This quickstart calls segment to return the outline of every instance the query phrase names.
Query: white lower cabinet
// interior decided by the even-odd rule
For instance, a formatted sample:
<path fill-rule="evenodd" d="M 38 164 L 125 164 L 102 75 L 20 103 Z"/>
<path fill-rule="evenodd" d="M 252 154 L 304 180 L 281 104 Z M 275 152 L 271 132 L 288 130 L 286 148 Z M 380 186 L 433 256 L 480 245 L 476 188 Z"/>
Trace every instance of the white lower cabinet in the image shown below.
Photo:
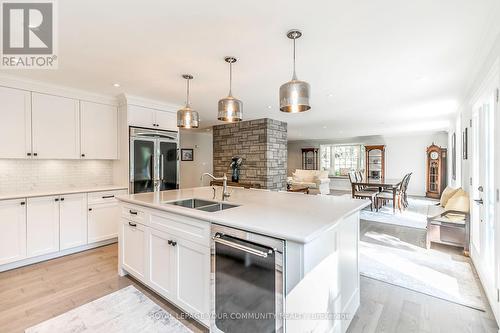
<path fill-rule="evenodd" d="M 90 243 L 97 242 L 114 238 L 118 236 L 118 231 L 120 212 L 118 204 L 114 202 L 106 203 L 89 205 L 88 218 L 88 242 Z"/>
<path fill-rule="evenodd" d="M 120 208 L 116 196 L 126 194 L 128 190 L 109 190 L 104 191 L 85 193 L 86 192 L 17 199 L 0 200 L 0 272 L 44 260 L 102 245 L 111 243 L 117 238 L 120 224 Z M 145 255 L 147 248 L 143 248 L 141 256 Z"/>
<path fill-rule="evenodd" d="M 26 257 L 26 205 L 25 199 L 20 199 L 16 200 L 10 200 L 0 201 L 0 265 L 23 259 Z"/>
<path fill-rule="evenodd" d="M 184 311 L 199 318 L 205 324 L 209 325 L 209 318 L 205 315 L 209 313 L 210 287 L 210 256 L 209 237 L 208 233 L 205 239 L 200 239 L 196 234 L 195 241 L 185 239 L 193 234 L 194 227 L 192 221 L 186 221 L 184 217 L 166 213 L 164 217 L 159 211 L 152 214 L 143 211 L 138 207 L 126 207 L 123 211 L 132 209 L 143 217 L 142 224 L 123 215 L 122 226 L 119 244 L 121 253 L 121 267 L 130 274 L 137 278 Z M 156 222 L 155 226 L 170 230 L 172 233 L 159 230 L 150 226 L 153 215 Z M 186 238 L 178 236 L 186 234 Z M 147 251 L 143 251 L 145 243 Z"/>
<path fill-rule="evenodd" d="M 149 228 L 149 237 L 149 280 L 153 288 L 164 297 L 169 298 L 175 297 L 175 277 L 174 270 L 176 257 L 175 254 L 175 248 L 171 243 L 173 238 L 172 235 Z"/>
<path fill-rule="evenodd" d="M 27 245 L 27 256 L 32 257 L 59 251 L 59 196 L 50 196 L 48 197 L 27 198 L 27 235 L 26 239 Z"/>
<path fill-rule="evenodd" d="M 81 193 L 79 194 L 74 194 L 61 196 L 60 201 L 60 250 L 63 250 L 87 244 L 87 193 Z"/>
<path fill-rule="evenodd" d="M 123 268 L 140 280 L 144 282 L 146 281 L 146 268 L 147 240 L 146 229 L 143 225 L 129 221 L 123 219 L 122 224 L 122 234 L 120 238 L 122 243 L 121 246 L 121 255 Z"/>
<path fill-rule="evenodd" d="M 185 309 L 188 313 L 207 314 L 209 310 L 210 272 L 210 253 L 209 248 L 197 244 L 180 238 L 177 242 L 176 249 L 176 256 L 174 272 L 176 273 L 176 285 L 178 305 Z"/>

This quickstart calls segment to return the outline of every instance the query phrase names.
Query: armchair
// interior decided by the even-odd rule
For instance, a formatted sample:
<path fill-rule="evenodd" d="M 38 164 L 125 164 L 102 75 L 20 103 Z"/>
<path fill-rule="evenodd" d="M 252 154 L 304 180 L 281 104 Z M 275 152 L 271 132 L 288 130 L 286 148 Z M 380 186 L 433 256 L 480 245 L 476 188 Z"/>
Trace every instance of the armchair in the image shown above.
<path fill-rule="evenodd" d="M 310 194 L 330 194 L 330 188 L 329 186 L 330 180 L 328 176 L 328 171 L 310 170 L 306 170 L 298 169 L 293 173 L 292 177 L 288 177 L 287 181 L 287 185 L 293 187 L 307 187 Z"/>
<path fill-rule="evenodd" d="M 465 255 L 469 253 L 470 232 L 469 195 L 460 188 L 449 199 L 445 198 L 435 205 L 429 205 L 427 215 L 427 228 L 426 247 L 430 247 L 431 242 L 463 247 Z"/>

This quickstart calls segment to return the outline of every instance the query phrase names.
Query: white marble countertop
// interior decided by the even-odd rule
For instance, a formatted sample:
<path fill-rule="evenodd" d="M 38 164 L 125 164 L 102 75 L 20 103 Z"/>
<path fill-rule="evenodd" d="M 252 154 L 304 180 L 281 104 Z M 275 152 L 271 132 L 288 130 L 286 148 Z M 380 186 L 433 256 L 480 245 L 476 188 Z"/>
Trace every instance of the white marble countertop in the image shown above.
<path fill-rule="evenodd" d="M 94 185 L 96 186 L 80 187 L 64 187 L 52 189 L 36 190 L 18 192 L 6 193 L 0 192 L 0 200 L 18 199 L 23 198 L 37 197 L 59 195 L 65 194 L 86 193 L 93 192 L 108 191 L 128 189 L 126 186 L 114 185 Z"/>
<path fill-rule="evenodd" d="M 199 187 L 186 189 L 165 191 L 158 193 L 144 193 L 116 197 L 120 201 L 174 213 L 270 236 L 300 243 L 308 243 L 336 224 L 340 220 L 362 209 L 371 203 L 366 200 L 354 199 L 345 196 L 341 197 L 277 192 L 230 187 L 231 196 L 225 201 L 240 206 L 217 212 L 208 212 L 172 205 L 165 203 L 178 200 L 193 198 L 221 201 L 221 187 L 216 187 L 217 191 L 215 200 L 214 200 L 212 187 Z"/>

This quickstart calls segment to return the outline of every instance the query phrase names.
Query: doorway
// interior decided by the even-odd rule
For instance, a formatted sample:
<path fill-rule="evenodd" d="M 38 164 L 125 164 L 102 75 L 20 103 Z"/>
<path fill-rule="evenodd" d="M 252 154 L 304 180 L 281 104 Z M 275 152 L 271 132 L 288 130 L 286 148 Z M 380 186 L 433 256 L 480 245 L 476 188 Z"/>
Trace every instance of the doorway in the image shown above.
<path fill-rule="evenodd" d="M 495 240 L 496 236 L 495 227 L 496 190 L 495 181 L 495 121 L 495 116 L 498 111 L 497 90 L 498 84 L 497 80 L 491 80 L 489 84 L 483 86 L 482 92 L 474 104 L 472 109 L 471 176 L 471 255 L 493 309 L 498 313 L 497 293 L 499 273 L 498 268 L 498 253 L 500 249 Z M 492 77 L 498 78 L 497 74 Z"/>

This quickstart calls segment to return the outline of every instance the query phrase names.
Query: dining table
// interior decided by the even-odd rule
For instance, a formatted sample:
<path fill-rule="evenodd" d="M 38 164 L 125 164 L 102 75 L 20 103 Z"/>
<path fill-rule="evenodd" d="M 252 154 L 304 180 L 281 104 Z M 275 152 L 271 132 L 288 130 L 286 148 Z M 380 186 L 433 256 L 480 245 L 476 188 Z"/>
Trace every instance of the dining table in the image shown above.
<path fill-rule="evenodd" d="M 397 178 L 385 178 L 375 179 L 371 178 L 360 181 L 353 182 L 351 183 L 352 187 L 352 193 L 355 193 L 356 189 L 370 187 L 372 188 L 377 187 L 379 192 L 381 192 L 384 190 L 392 191 L 393 199 L 393 213 L 397 212 L 396 211 L 396 203 L 397 191 L 401 184 L 404 177 L 396 179 Z"/>

